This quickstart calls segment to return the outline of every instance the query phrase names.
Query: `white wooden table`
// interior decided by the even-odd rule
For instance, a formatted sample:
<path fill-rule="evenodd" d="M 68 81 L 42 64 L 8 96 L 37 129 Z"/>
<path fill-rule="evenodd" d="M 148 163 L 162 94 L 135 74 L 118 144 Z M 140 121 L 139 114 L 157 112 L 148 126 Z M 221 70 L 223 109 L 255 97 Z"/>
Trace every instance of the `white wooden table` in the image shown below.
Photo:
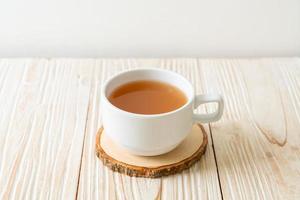
<path fill-rule="evenodd" d="M 279 58 L 275 59 L 106 59 L 0 59 L 0 199 L 144 199 L 268 199 L 300 199 L 300 58 Z M 133 178 L 113 172 L 102 165 L 95 155 L 95 136 L 97 129 L 101 126 L 100 89 L 104 80 L 122 70 L 140 67 L 161 67 L 178 72 L 191 81 L 198 93 L 220 92 L 225 98 L 225 110 L 222 120 L 205 126 L 209 136 L 209 145 L 205 156 L 191 168 L 180 174 L 156 179 Z M 211 105 L 201 109 L 205 112 L 214 109 Z"/>

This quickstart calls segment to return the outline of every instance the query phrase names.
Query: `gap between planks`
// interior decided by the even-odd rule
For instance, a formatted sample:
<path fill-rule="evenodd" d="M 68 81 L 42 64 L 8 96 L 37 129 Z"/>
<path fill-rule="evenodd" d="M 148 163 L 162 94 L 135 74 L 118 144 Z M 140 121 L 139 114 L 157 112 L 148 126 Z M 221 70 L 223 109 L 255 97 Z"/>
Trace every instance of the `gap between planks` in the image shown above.
<path fill-rule="evenodd" d="M 83 143 L 82 147 L 80 163 L 78 177 L 76 191 L 75 200 L 79 199 L 78 198 L 78 194 L 80 181 L 81 169 L 83 157 L 84 149 L 85 145 L 85 141 L 87 132 L 87 126 L 88 122 L 87 124 L 89 118 L 89 114 L 88 116 L 90 109 L 90 104 L 91 92 L 91 88 L 92 86 L 90 85 L 89 97 L 88 102 L 88 106 L 86 114 L 85 126 L 84 131 Z"/>
<path fill-rule="evenodd" d="M 215 162 L 216 166 L 218 180 L 219 186 L 221 197 L 222 200 L 224 199 L 223 196 L 222 187 L 220 178 L 218 164 L 215 151 L 214 145 L 214 141 L 212 135 L 211 123 L 208 124 L 211 140 L 212 148 Z"/>

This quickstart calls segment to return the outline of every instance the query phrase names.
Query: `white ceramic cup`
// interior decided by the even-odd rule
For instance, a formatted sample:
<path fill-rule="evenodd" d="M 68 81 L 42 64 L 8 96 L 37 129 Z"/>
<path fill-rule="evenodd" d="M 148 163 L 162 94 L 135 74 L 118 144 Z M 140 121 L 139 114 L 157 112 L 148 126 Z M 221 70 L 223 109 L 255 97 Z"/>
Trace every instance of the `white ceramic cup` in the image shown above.
<path fill-rule="evenodd" d="M 103 85 L 101 99 L 103 125 L 105 132 L 112 140 L 131 153 L 136 155 L 149 156 L 159 155 L 170 151 L 183 141 L 192 128 L 193 124 L 198 122 L 205 123 L 216 121 L 220 119 L 222 115 L 224 106 L 222 97 L 218 94 L 200 95 L 195 96 L 193 87 L 185 78 L 178 74 L 167 70 L 157 69 L 137 69 L 123 72 L 112 77 Z M 182 91 L 183 91 L 187 98 L 187 102 L 179 108 L 170 112 L 158 114 L 138 114 L 125 111 L 118 108 L 109 102 L 108 97 L 115 88 L 128 82 L 134 81 L 139 80 L 152 80 L 165 82 L 177 87 Z M 202 114 L 194 113 L 194 109 L 200 105 L 210 102 L 214 102 L 218 104 L 218 108 L 215 112 L 207 114 Z"/>

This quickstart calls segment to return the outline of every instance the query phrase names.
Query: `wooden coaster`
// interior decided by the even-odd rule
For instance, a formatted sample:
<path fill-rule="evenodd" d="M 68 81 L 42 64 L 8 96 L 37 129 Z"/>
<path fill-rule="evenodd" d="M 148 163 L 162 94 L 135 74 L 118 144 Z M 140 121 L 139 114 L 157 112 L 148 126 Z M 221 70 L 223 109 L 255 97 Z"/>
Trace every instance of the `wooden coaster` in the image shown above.
<path fill-rule="evenodd" d="M 126 150 L 119 146 L 106 135 L 104 129 L 100 128 L 96 136 L 96 152 L 97 156 L 101 159 L 104 164 L 114 171 L 129 175 L 129 176 L 142 177 L 155 178 L 168 175 L 177 173 L 182 171 L 188 168 L 197 161 L 198 161 L 205 152 L 208 141 L 207 135 L 202 125 L 198 124 L 193 126 L 192 130 L 186 138 L 180 145 L 170 152 L 162 155 L 156 156 L 136 156 L 129 153 Z"/>

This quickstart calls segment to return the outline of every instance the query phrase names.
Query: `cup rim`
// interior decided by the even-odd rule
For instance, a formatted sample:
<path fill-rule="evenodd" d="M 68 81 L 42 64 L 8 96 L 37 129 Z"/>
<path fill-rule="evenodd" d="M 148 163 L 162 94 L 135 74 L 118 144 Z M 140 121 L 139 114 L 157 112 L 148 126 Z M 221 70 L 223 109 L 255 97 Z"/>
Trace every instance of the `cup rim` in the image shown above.
<path fill-rule="evenodd" d="M 192 85 L 186 78 L 179 74 L 175 72 L 169 70 L 157 68 L 139 68 L 137 69 L 133 69 L 125 70 L 112 76 L 107 80 L 104 83 L 101 90 L 102 99 L 116 111 L 120 112 L 126 115 L 135 116 L 133 117 L 151 118 L 167 116 L 171 115 L 184 109 L 189 106 L 192 102 L 194 98 L 195 94 L 194 93 L 194 89 Z M 156 114 L 142 114 L 130 112 L 121 109 L 112 104 L 108 99 L 106 95 L 106 91 L 108 86 L 110 82 L 119 77 L 127 73 L 131 73 L 135 71 L 155 71 L 167 73 L 170 73 L 174 75 L 180 79 L 187 84 L 191 91 L 191 97 L 187 97 L 188 99 L 186 103 L 180 107 L 174 110 L 168 112 Z"/>

